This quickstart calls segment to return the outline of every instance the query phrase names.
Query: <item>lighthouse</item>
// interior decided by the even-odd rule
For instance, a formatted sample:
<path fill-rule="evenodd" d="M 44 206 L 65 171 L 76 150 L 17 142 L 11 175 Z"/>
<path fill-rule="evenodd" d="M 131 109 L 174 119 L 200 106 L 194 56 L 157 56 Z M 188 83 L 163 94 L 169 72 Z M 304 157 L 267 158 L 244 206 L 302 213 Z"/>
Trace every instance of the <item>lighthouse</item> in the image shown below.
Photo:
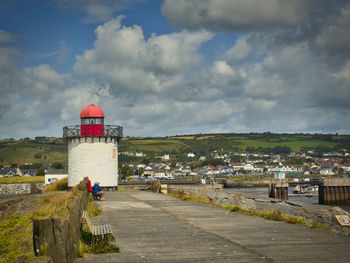
<path fill-rule="evenodd" d="M 80 115 L 80 125 L 69 126 L 63 127 L 63 136 L 66 140 L 68 144 L 68 186 L 73 187 L 79 183 L 84 177 L 89 177 L 92 183 L 99 182 L 102 190 L 117 190 L 118 184 L 118 144 L 123 135 L 123 127 L 115 125 L 105 125 L 104 121 L 105 115 L 101 108 L 96 105 L 91 104 L 82 109 Z"/>

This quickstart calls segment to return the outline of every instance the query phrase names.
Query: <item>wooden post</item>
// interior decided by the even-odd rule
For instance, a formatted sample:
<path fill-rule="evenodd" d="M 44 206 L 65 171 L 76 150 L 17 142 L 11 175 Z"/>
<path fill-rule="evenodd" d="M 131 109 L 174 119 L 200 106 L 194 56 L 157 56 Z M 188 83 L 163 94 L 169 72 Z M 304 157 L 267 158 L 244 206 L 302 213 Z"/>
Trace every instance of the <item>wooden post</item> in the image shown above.
<path fill-rule="evenodd" d="M 319 204 L 331 204 L 344 203 L 349 201 L 350 199 L 350 178 L 323 178 L 320 185 L 319 186 Z"/>

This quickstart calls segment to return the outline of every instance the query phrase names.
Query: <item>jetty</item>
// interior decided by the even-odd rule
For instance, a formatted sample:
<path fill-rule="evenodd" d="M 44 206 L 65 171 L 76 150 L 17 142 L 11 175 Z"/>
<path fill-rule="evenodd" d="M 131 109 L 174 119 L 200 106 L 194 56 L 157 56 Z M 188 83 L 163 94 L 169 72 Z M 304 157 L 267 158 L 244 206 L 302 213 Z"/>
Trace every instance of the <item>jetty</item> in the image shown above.
<path fill-rule="evenodd" d="M 106 192 L 106 201 L 98 202 L 104 212 L 91 220 L 97 224 L 111 224 L 117 244 L 120 248 L 120 253 L 115 254 L 89 255 L 77 261 L 82 263 L 99 262 L 221 262 L 348 262 L 350 255 L 350 237 L 337 234 L 318 229 L 312 229 L 304 226 L 289 224 L 285 222 L 268 220 L 258 217 L 246 215 L 234 212 L 212 205 L 195 202 L 179 200 L 164 194 L 133 190 L 133 191 Z"/>

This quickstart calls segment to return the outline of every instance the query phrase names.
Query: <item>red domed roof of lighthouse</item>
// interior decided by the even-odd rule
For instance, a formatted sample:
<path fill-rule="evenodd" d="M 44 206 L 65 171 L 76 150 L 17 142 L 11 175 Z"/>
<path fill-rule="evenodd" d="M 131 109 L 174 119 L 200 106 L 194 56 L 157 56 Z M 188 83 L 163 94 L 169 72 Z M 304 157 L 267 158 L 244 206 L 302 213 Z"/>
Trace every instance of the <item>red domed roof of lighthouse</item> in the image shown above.
<path fill-rule="evenodd" d="M 101 108 L 96 105 L 92 104 L 91 105 L 87 105 L 87 106 L 83 108 L 80 114 L 80 118 L 96 117 L 100 117 L 104 118 L 105 117 L 104 113 Z"/>

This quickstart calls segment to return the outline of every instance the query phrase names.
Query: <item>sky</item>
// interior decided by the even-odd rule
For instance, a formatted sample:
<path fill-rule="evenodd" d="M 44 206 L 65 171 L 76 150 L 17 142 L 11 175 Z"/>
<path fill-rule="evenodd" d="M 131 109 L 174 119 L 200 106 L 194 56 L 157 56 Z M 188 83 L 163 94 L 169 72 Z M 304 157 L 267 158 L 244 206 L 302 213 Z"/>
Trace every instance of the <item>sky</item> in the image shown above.
<path fill-rule="evenodd" d="M 45 136 L 61 137 L 63 126 L 80 124 L 79 115 L 82 108 L 91 103 L 101 107 L 106 116 L 105 123 L 124 126 L 124 136 L 166 136 L 201 133 L 240 133 L 251 132 L 302 133 L 329 133 L 350 134 L 350 1 L 342 0 L 167 0 L 1 0 L 0 8 L 0 139 Z"/>

